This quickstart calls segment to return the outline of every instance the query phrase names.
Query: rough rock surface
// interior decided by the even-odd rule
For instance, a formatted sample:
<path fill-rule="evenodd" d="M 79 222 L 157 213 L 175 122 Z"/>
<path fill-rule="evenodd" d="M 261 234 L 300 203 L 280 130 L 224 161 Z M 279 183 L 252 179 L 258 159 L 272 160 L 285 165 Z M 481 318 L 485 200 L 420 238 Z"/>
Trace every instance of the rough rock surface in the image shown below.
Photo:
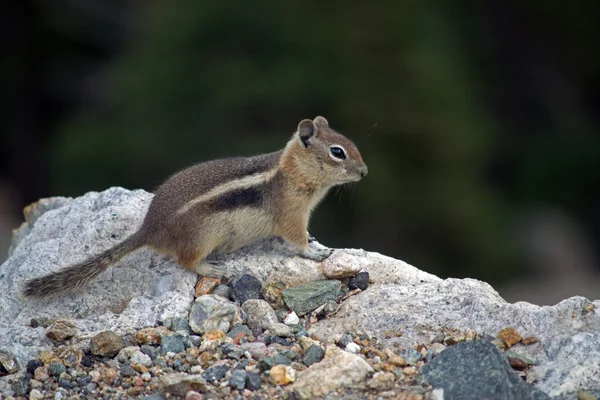
<path fill-rule="evenodd" d="M 326 350 L 324 359 L 318 363 L 314 364 L 305 370 L 300 372 L 292 389 L 297 398 L 302 399 L 310 399 L 314 397 L 325 395 L 341 387 L 348 387 L 365 380 L 368 374 L 374 371 L 365 360 L 357 356 L 341 350 L 335 346 L 330 346 Z"/>
<path fill-rule="evenodd" d="M 494 344 L 484 340 L 471 341 L 459 343 L 447 349 L 423 367 L 423 380 L 436 388 L 444 389 L 444 399 L 451 400 L 475 400 L 491 398 L 506 399 L 537 400 L 546 400 L 550 397 L 524 381 L 511 368 L 507 360 Z"/>
<path fill-rule="evenodd" d="M 220 330 L 226 332 L 229 330 L 231 322 L 236 312 L 236 306 L 232 303 L 220 296 L 208 294 L 197 298 L 192 306 L 190 313 L 190 326 L 193 331 L 197 333 L 202 334 L 212 330 Z"/>
<path fill-rule="evenodd" d="M 23 362 L 33 354 L 33 350 L 46 341 L 43 328 L 23 330 L 22 326 L 27 326 L 32 318 L 46 317 L 51 319 L 68 318 L 76 322 L 77 331 L 90 334 L 105 330 L 119 331 L 153 325 L 159 320 L 178 315 L 186 314 L 193 300 L 192 294 L 196 276 L 148 250 L 139 251 L 122 260 L 99 276 L 97 280 L 80 293 L 58 297 L 54 299 L 34 302 L 22 299 L 19 292 L 25 279 L 39 276 L 85 259 L 115 245 L 136 230 L 142 221 L 152 195 L 142 190 L 130 191 L 120 188 L 112 188 L 100 193 L 92 192 L 76 199 L 54 198 L 41 200 L 25 210 L 26 222 L 16 231 L 9 253 L 10 257 L 0 268 L 0 348 L 9 348 Z"/>
<path fill-rule="evenodd" d="M 74 320 L 78 338 L 89 338 L 100 331 L 111 330 L 119 333 L 156 324 L 178 316 L 186 317 L 193 303 L 196 276 L 150 250 L 141 250 L 121 260 L 80 293 L 58 297 L 53 301 L 29 302 L 19 297 L 18 292 L 24 279 L 42 275 L 96 254 L 120 242 L 141 224 L 152 195 L 142 190 L 129 191 L 121 188 L 112 188 L 100 193 L 92 192 L 76 199 L 62 198 L 44 199 L 27 208 L 25 214 L 26 222 L 15 232 L 8 259 L 0 268 L 0 350 L 13 354 L 23 370 L 27 362 L 42 348 L 53 346 L 43 326 L 29 327 L 31 318 L 54 320 L 64 318 Z M 429 341 L 442 330 L 474 331 L 482 335 L 496 336 L 503 328 L 514 327 L 522 337 L 534 336 L 540 341 L 530 345 L 516 344 L 510 349 L 537 362 L 530 371 L 536 376 L 535 387 L 557 399 L 574 398 L 581 389 L 600 397 L 600 301 L 591 302 L 581 297 L 569 298 L 554 306 L 538 306 L 522 302 L 513 304 L 505 302 L 490 285 L 473 279 L 441 279 L 398 260 L 363 250 L 335 250 L 326 263 L 345 263 L 349 269 L 369 272 L 370 284 L 366 290 L 344 300 L 339 310 L 327 318 L 316 321 L 308 331 L 322 340 L 340 338 L 348 329 L 377 337 L 386 346 L 396 343 L 410 349 L 417 343 Z M 272 285 L 287 287 L 323 279 L 322 264 L 278 251 L 287 246 L 276 238 L 247 247 L 218 261 L 235 274 L 250 273 L 265 287 Z M 402 335 L 387 335 L 385 331 L 400 332 Z"/>

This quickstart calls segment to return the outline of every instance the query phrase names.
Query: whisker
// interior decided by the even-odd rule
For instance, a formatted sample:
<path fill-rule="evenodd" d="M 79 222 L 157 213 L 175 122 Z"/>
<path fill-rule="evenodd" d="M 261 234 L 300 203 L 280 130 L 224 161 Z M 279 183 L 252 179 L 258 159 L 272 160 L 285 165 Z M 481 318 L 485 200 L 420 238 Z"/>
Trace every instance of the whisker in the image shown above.
<path fill-rule="evenodd" d="M 377 127 L 378 123 L 375 123 L 373 126 L 373 127 L 369 133 L 368 136 L 372 136 L 370 135 L 375 132 L 376 129 L 375 128 Z"/>

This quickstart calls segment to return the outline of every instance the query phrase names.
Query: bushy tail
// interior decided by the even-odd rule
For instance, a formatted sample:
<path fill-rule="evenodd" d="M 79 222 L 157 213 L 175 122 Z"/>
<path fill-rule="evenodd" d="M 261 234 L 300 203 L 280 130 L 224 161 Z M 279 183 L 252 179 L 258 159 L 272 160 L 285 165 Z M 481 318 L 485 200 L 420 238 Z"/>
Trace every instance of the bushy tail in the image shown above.
<path fill-rule="evenodd" d="M 119 244 L 105 251 L 99 255 L 88 259 L 81 263 L 67 267 L 54 273 L 26 281 L 22 293 L 24 297 L 31 298 L 47 298 L 62 293 L 75 291 L 86 286 L 105 270 L 128 254 L 141 247 L 145 244 L 141 234 L 138 231 Z"/>

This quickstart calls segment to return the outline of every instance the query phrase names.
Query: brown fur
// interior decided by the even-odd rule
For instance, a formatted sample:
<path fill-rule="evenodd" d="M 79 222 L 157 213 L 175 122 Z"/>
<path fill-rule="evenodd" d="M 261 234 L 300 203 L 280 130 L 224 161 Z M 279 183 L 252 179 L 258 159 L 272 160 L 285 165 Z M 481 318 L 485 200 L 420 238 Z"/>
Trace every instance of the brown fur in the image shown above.
<path fill-rule="evenodd" d="M 157 190 L 141 228 L 122 243 L 98 256 L 43 277 L 26 281 L 23 293 L 26 297 L 41 298 L 82 288 L 119 259 L 142 246 L 148 246 L 161 253 L 171 255 L 178 264 L 194 272 L 205 275 L 225 273 L 204 260 L 212 254 L 229 253 L 241 247 L 272 235 L 280 236 L 297 248 L 299 255 L 315 260 L 326 258 L 330 253 L 309 250 L 307 228 L 311 213 L 332 186 L 360 180 L 368 171 L 356 146 L 348 139 L 331 129 L 325 117 L 317 117 L 314 121 L 308 120 L 301 121 L 296 132 L 283 150 L 253 157 L 238 157 L 205 162 L 176 173 Z M 331 155 L 331 145 L 343 148 L 346 159 L 342 160 Z"/>

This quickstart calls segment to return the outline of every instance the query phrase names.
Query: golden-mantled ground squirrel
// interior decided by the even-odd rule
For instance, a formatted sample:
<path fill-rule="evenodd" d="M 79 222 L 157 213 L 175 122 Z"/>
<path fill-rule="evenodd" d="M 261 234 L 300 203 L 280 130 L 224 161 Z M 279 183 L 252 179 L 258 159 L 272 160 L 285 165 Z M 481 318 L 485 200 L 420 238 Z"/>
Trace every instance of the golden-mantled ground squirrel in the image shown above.
<path fill-rule="evenodd" d="M 296 247 L 298 255 L 313 260 L 320 261 L 332 254 L 330 249 L 316 250 L 309 247 L 307 229 L 310 213 L 333 186 L 358 181 L 367 174 L 367 167 L 353 142 L 330 128 L 326 119 L 320 116 L 312 120 L 301 120 L 296 132 L 283 150 L 258 156 L 230 158 L 204 162 L 176 173 L 157 190 L 140 229 L 119 244 L 95 257 L 45 276 L 25 281 L 23 296 L 34 298 L 48 297 L 63 292 L 72 292 L 85 286 L 111 265 L 140 247 L 148 246 L 163 254 L 172 256 L 178 264 L 200 275 L 224 275 L 218 266 L 205 260 L 209 255 L 224 254 L 270 236 L 279 236 Z"/>

